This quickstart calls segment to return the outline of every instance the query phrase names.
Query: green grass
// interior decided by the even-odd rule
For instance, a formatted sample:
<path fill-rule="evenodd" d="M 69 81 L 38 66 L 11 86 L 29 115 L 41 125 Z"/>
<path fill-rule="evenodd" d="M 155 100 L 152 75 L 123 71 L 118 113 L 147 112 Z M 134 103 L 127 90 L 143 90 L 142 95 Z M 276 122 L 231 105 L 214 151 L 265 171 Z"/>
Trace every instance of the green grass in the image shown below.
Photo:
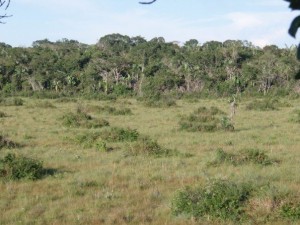
<path fill-rule="evenodd" d="M 36 160 L 43 163 L 43 174 L 52 174 L 35 180 L 25 179 L 10 179 L 0 178 L 0 225 L 17 224 L 165 224 L 174 225 L 197 224 L 275 224 L 280 225 L 299 224 L 300 180 L 300 170 L 299 166 L 300 148 L 299 123 L 290 121 L 300 107 L 299 100 L 282 99 L 279 101 L 288 103 L 291 107 L 278 107 L 278 110 L 263 111 L 257 110 L 247 110 L 246 106 L 255 99 L 240 99 L 236 114 L 233 120 L 234 132 L 224 132 L 224 128 L 209 132 L 187 132 L 181 129 L 180 121 L 192 114 L 216 118 L 218 126 L 222 127 L 221 121 L 230 111 L 227 99 L 200 99 L 196 101 L 176 100 L 176 107 L 151 108 L 134 99 L 119 99 L 115 101 L 107 101 L 75 99 L 47 99 L 48 104 L 34 108 L 44 100 L 32 98 L 23 98 L 25 107 L 0 105 L 0 110 L 9 116 L 0 119 L 0 134 L 5 145 L 0 151 L 1 161 L 9 154 Z M 184 199 L 175 200 L 180 192 L 187 193 L 187 202 L 194 197 L 199 203 L 200 209 L 196 215 L 189 213 L 184 206 L 179 210 L 180 202 L 184 203 Z M 127 107 L 132 111 L 131 115 L 115 115 L 90 109 L 89 106 L 104 106 L 107 105 L 119 109 Z M 6 147 L 8 142 L 22 143 L 22 148 Z M 98 120 L 109 121 L 109 126 L 96 126 Z M 70 124 L 64 126 L 64 116 L 72 118 Z M 222 149 L 222 154 L 218 155 L 216 149 Z M 210 162 L 215 162 L 215 166 L 207 166 Z M 199 202 L 200 197 L 207 201 Z M 54 104 L 55 108 L 45 106 Z"/>

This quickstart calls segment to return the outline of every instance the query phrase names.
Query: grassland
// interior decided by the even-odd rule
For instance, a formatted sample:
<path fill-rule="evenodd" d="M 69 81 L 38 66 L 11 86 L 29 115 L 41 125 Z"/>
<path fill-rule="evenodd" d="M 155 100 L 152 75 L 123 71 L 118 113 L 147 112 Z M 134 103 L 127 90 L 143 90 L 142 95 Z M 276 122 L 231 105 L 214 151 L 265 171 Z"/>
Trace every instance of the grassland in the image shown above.
<path fill-rule="evenodd" d="M 176 106 L 161 108 L 151 108 L 133 99 L 119 99 L 115 101 L 91 101 L 76 99 L 71 101 L 43 100 L 24 98 L 22 105 L 1 105 L 0 110 L 4 116 L 0 118 L 0 134 L 7 143 L 17 143 L 16 147 L 3 146 L 0 150 L 0 158 L 4 158 L 9 152 L 43 161 L 43 166 L 48 173 L 41 179 L 32 181 L 27 179 L 16 180 L 0 179 L 0 225 L 23 224 L 58 224 L 168 224 L 172 225 L 191 224 L 299 224 L 300 198 L 300 125 L 296 117 L 299 113 L 300 105 L 299 100 L 283 99 L 287 104 L 274 110 L 250 110 L 248 106 L 254 99 L 241 99 L 233 121 L 234 131 L 219 130 L 212 132 L 192 132 L 180 129 L 180 120 L 192 113 L 200 107 L 216 107 L 229 115 L 229 105 L 226 99 L 211 100 L 201 99 L 196 101 L 180 100 L 176 102 Z M 204 187 L 217 180 L 226 180 L 238 184 L 242 183 L 252 187 L 243 207 L 244 217 L 238 221 L 212 217 L 208 214 L 198 218 L 190 214 L 173 213 L 172 208 L 176 194 L 188 187 Z M 134 144 L 131 139 L 101 139 L 101 132 L 112 127 L 134 130 L 141 136 L 152 140 L 163 149 L 169 149 L 179 154 L 154 155 L 141 153 L 132 155 L 129 150 Z M 105 127 L 89 126 L 65 126 L 63 119 L 67 114 L 78 112 L 78 108 L 91 125 L 94 121 L 108 121 L 110 125 Z M 255 163 L 242 154 L 250 149 L 260 150 L 269 160 L 267 165 Z M 220 148 L 226 155 L 225 160 L 216 162 Z M 125 109 L 131 113 L 108 113 Z M 103 109 L 113 107 L 117 110 L 108 110 L 103 113 L 98 109 Z M 235 159 L 241 159 L 238 163 L 230 163 Z M 90 136 L 94 138 L 81 138 Z"/>

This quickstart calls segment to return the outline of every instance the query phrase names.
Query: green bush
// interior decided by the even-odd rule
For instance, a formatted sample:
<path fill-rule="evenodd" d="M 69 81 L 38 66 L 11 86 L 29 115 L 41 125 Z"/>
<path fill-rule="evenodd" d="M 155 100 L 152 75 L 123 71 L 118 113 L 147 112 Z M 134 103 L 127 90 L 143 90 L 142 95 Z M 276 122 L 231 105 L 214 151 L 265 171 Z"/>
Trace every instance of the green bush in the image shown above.
<path fill-rule="evenodd" d="M 219 130 L 233 131 L 234 130 L 234 126 L 233 125 L 228 117 L 224 117 L 225 113 L 219 109 L 215 107 L 208 108 L 204 107 L 199 108 L 189 115 L 184 117 L 179 121 L 180 129 L 192 132 L 198 132 L 196 131 L 205 132 L 213 132 Z M 224 116 L 221 119 L 220 116 Z"/>
<path fill-rule="evenodd" d="M 218 180 L 210 183 L 204 187 L 200 187 L 196 188 L 187 187 L 177 192 L 172 202 L 172 213 L 176 215 L 183 214 L 193 217 L 198 218 L 206 217 L 218 219 L 227 220 L 239 221 L 244 217 L 245 213 L 243 209 L 245 203 L 249 196 L 252 189 L 249 185 L 242 184 L 238 184 L 228 181 Z"/>
<path fill-rule="evenodd" d="M 17 143 L 7 139 L 7 138 L 1 135 L 0 136 L 0 149 L 5 148 L 17 148 L 21 146 L 21 145 Z"/>
<path fill-rule="evenodd" d="M 286 218 L 293 220 L 300 220 L 300 205 L 299 203 L 295 204 L 291 203 L 288 203 L 284 204 L 281 208 L 281 215 Z"/>
<path fill-rule="evenodd" d="M 64 115 L 62 118 L 63 125 L 69 127 L 76 127 L 95 128 L 99 128 L 107 126 L 109 126 L 109 122 L 107 120 L 100 118 L 102 119 L 94 119 L 89 115 L 83 111 L 79 109 L 78 108 L 76 113 L 71 113 L 71 112 Z"/>
<path fill-rule="evenodd" d="M 37 160 L 21 156 L 17 156 L 14 154 L 9 153 L 3 158 L 5 159 L 0 160 L 0 176 L 7 179 L 12 180 L 18 180 L 23 179 L 36 180 L 41 178 L 44 174 L 43 165 L 42 167 L 42 162 Z"/>
<path fill-rule="evenodd" d="M 144 136 L 145 137 L 141 137 L 136 141 L 131 144 L 128 144 L 127 148 L 127 152 L 131 155 L 142 155 L 160 157 L 165 157 L 177 155 L 181 155 L 180 154 L 177 150 L 173 150 L 165 148 L 159 145 L 156 141 L 152 140 L 148 137 Z"/>
<path fill-rule="evenodd" d="M 209 166 L 217 166 L 225 163 L 230 164 L 236 166 L 244 164 L 249 164 L 249 163 L 261 165 L 265 166 L 273 164 L 276 160 L 271 160 L 264 152 L 258 149 L 248 149 L 235 154 L 231 153 L 228 153 L 221 149 L 217 149 L 215 158 L 213 161 L 209 163 Z"/>
<path fill-rule="evenodd" d="M 116 142 L 128 141 L 130 142 L 138 140 L 139 134 L 136 130 L 128 128 L 127 129 L 114 127 L 113 128 L 107 129 L 100 132 L 100 137 L 105 140 L 107 141 Z"/>

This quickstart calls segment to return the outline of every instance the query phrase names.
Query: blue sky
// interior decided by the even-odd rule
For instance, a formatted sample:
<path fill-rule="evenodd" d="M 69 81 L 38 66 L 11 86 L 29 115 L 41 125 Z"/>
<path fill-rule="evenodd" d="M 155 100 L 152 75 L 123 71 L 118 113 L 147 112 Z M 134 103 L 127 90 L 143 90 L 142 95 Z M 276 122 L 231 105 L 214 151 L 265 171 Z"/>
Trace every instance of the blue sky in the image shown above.
<path fill-rule="evenodd" d="M 4 42 L 13 46 L 30 46 L 33 41 L 49 38 L 52 42 L 63 38 L 74 39 L 87 44 L 95 44 L 99 38 L 107 34 L 118 33 L 130 36 L 141 36 L 149 40 L 154 37 L 162 36 L 168 41 L 178 41 L 183 43 L 188 40 L 194 38 L 201 43 L 212 40 L 223 41 L 230 39 L 251 41 L 255 45 L 262 46 L 270 44 L 275 44 L 281 47 L 297 44 L 297 40 L 290 37 L 287 32 L 290 23 L 297 14 L 288 8 L 288 3 L 282 0 L 253 0 L 249 1 L 235 0 L 219 0 L 215 1 L 205 0 L 159 0 L 153 5 L 140 5 L 137 0 L 16 0 L 11 0 L 11 6 L 6 12 L 14 16 L 5 20 L 6 24 L 0 26 L 0 42 Z"/>

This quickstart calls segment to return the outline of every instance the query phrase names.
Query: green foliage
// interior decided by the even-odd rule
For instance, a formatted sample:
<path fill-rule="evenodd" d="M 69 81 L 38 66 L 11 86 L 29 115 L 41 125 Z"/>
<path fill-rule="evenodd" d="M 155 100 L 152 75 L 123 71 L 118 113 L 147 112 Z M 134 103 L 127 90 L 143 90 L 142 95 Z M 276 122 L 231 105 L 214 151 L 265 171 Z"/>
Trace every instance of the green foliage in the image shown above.
<path fill-rule="evenodd" d="M 220 130 L 233 131 L 234 129 L 233 125 L 228 117 L 224 117 L 225 113 L 216 107 L 207 108 L 205 107 L 200 107 L 191 114 L 188 116 L 182 117 L 179 123 L 180 127 L 182 130 L 186 130 L 192 132 L 198 132 L 196 131 L 205 132 L 214 132 L 218 130 Z M 223 116 L 222 118 L 219 117 Z"/>
<path fill-rule="evenodd" d="M 286 218 L 293 220 L 300 220 L 300 204 L 298 203 L 288 203 L 284 204 L 281 208 L 281 215 Z"/>
<path fill-rule="evenodd" d="M 43 163 L 40 161 L 22 156 L 17 156 L 14 154 L 9 153 L 3 158 L 5 159 L 0 160 L 0 177 L 11 180 L 18 180 L 22 179 L 35 180 L 40 179 L 42 178 L 44 174 Z"/>
<path fill-rule="evenodd" d="M 176 215 L 184 214 L 192 217 L 199 218 L 204 218 L 202 217 L 211 218 L 225 220 L 240 221 L 245 215 L 243 208 L 247 199 L 248 199 L 252 188 L 248 185 L 242 184 L 238 184 L 228 181 L 218 180 L 208 184 L 204 187 L 199 187 L 195 188 L 187 187 L 182 190 L 178 191 L 172 201 L 172 213 Z"/>
<path fill-rule="evenodd" d="M 248 149 L 235 154 L 226 152 L 222 149 L 218 149 L 216 152 L 215 159 L 207 165 L 212 166 L 218 166 L 225 163 L 230 164 L 236 166 L 246 164 L 250 164 L 248 163 L 255 164 L 265 166 L 271 165 L 277 161 L 270 159 L 268 155 L 264 152 L 258 149 Z"/>
<path fill-rule="evenodd" d="M 300 26 L 300 16 L 297 16 L 292 22 L 290 26 L 289 31 L 288 31 L 291 36 L 295 38 L 296 36 L 296 34 Z M 300 10 L 300 4 L 299 0 L 284 0 L 289 2 L 291 2 L 290 3 L 289 7 L 293 10 Z M 298 46 L 297 57 L 299 60 L 300 58 L 300 46 Z"/>

